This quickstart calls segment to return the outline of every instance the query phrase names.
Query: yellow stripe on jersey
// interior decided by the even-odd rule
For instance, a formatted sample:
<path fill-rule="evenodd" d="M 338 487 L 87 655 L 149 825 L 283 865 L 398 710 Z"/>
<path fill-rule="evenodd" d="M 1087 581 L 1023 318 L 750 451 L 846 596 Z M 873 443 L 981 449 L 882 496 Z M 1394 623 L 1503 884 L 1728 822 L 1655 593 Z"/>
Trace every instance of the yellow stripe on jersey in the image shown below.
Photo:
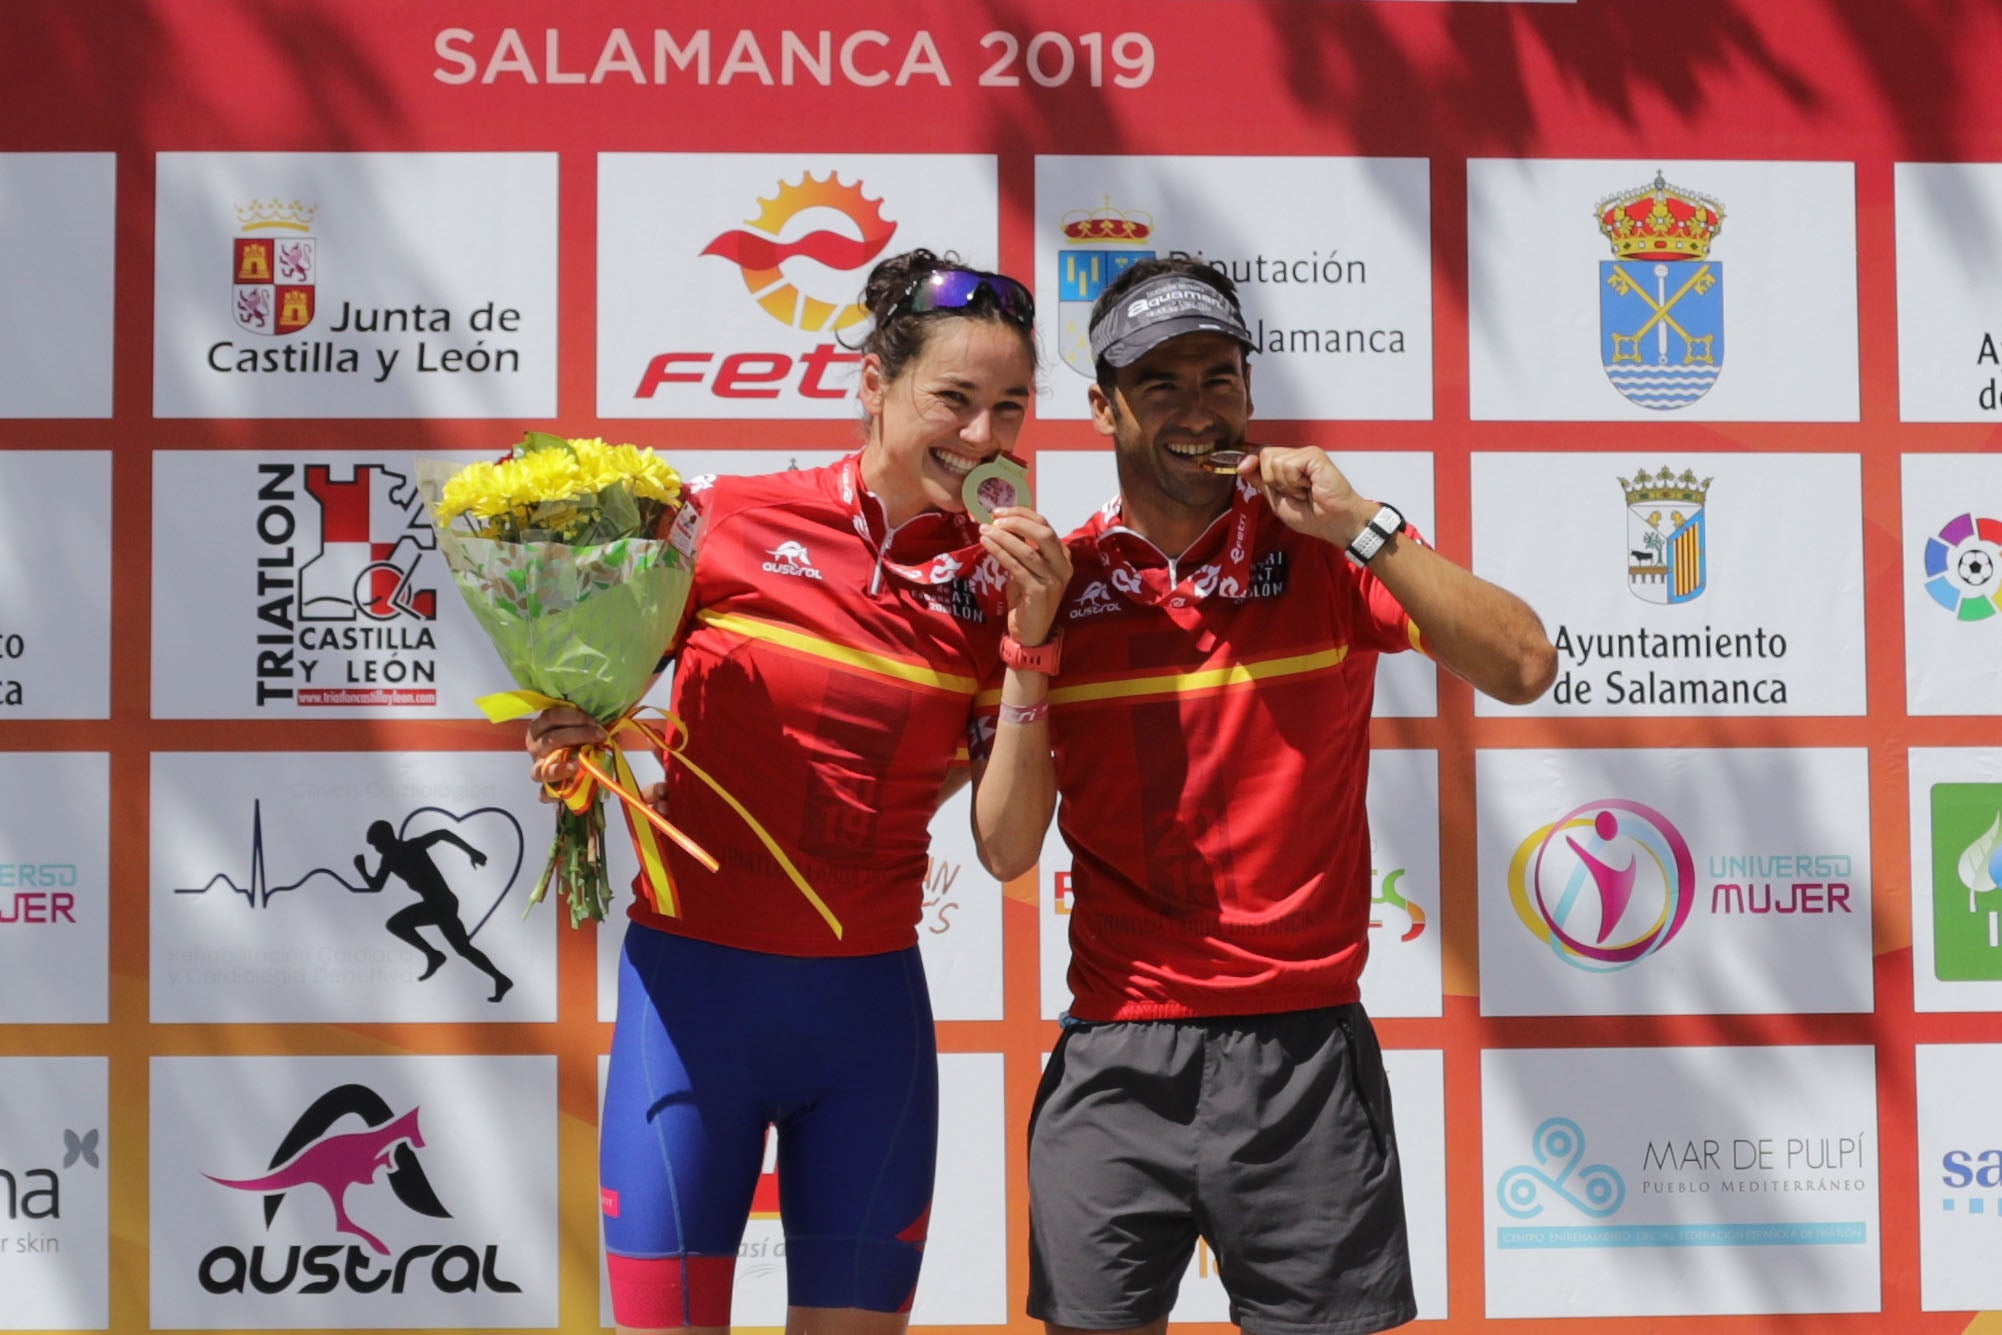
<path fill-rule="evenodd" d="M 942 672 L 927 666 L 836 643 L 785 626 L 737 614 L 704 610 L 697 612 L 696 621 L 723 631 L 779 645 L 822 659 L 913 684 L 971 697 L 980 684 L 972 677 Z"/>
<path fill-rule="evenodd" d="M 1192 672 L 1172 672 L 1054 687 L 1049 697 L 1052 704 L 1070 704 L 1119 698 L 1190 693 L 1322 671 L 1341 665 L 1349 652 L 1346 645 L 1316 652 L 1249 663 L 1240 663 Z"/>
<path fill-rule="evenodd" d="M 1421 653 L 1428 653 L 1426 646 L 1423 642 L 1420 628 L 1416 622 L 1407 618 L 1407 635 L 1411 648 Z"/>

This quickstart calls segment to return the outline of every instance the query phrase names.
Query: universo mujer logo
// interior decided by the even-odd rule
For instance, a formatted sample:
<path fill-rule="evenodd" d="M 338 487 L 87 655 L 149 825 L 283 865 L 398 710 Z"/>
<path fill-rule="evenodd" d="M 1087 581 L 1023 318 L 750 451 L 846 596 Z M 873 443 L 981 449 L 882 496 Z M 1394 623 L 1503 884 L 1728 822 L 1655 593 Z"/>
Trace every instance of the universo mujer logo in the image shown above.
<path fill-rule="evenodd" d="M 1664 948 L 1686 924 L 1695 898 L 1696 876 L 1688 843 L 1664 814 L 1624 798 L 1587 802 L 1528 836 L 1516 849 L 1509 868 L 1509 893 L 1515 911 L 1527 929 L 1568 965 L 1595 973 L 1624 970 Z"/>

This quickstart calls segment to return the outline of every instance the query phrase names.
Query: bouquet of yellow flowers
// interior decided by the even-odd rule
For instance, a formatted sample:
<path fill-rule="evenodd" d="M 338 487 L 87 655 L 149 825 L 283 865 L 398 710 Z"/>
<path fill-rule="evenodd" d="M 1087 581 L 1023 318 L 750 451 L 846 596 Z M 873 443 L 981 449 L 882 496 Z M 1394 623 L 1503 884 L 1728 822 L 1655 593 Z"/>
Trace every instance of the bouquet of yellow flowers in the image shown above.
<path fill-rule="evenodd" d="M 439 547 L 462 595 L 520 689 L 481 699 L 486 715 L 500 722 L 563 703 L 579 708 L 614 733 L 614 743 L 582 757 L 577 782 L 551 793 L 560 800 L 552 853 L 528 902 L 539 902 L 553 881 L 574 924 L 604 918 L 612 900 L 605 858 L 603 791 L 619 793 L 644 863 L 659 863 L 656 826 L 713 869 L 715 862 L 642 802 L 616 734 L 633 730 L 664 751 L 667 742 L 631 716 L 662 668 L 682 619 L 693 578 L 693 542 L 658 537 L 681 507 L 681 481 L 676 471 L 649 449 L 529 432 L 507 458 L 457 468 L 422 460 L 418 477 L 439 534 Z M 671 882 L 653 877 L 668 899 L 662 910 L 673 914 Z"/>

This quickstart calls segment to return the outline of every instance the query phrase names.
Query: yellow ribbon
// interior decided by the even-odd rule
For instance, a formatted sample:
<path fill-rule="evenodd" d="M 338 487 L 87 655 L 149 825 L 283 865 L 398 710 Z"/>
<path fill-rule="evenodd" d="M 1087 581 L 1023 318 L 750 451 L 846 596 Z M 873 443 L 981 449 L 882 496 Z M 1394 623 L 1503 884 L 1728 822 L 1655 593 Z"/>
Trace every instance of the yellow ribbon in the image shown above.
<path fill-rule="evenodd" d="M 678 896 L 654 830 L 658 829 L 711 872 L 720 867 L 715 858 L 645 802 L 623 750 L 613 741 L 623 732 L 635 733 L 665 759 L 671 756 L 720 797 L 743 820 L 839 940 L 844 935 L 842 924 L 777 842 L 740 801 L 685 754 L 687 727 L 678 716 L 651 706 L 637 706 L 607 726 L 608 742 L 597 747 L 577 750 L 578 772 L 566 786 L 545 785 L 545 790 L 575 813 L 587 811 L 601 788 L 619 797 L 649 884 L 659 888 L 666 901 L 656 906 L 668 916 L 678 916 Z M 492 722 L 505 722 L 547 709 L 575 706 L 535 691 L 516 690 L 479 697 L 475 703 Z M 636 717 L 648 711 L 658 714 L 668 726 L 664 734 Z M 598 758 L 608 753 L 610 774 Z"/>

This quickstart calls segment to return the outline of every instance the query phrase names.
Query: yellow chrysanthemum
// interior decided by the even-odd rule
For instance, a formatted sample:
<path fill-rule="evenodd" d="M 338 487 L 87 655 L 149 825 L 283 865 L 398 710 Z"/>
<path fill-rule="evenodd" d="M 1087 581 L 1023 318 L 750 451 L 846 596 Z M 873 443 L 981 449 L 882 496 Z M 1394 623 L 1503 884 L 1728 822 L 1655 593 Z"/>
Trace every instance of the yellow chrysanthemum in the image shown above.
<path fill-rule="evenodd" d="M 506 489 L 495 464 L 479 462 L 467 466 L 452 476 L 443 488 L 439 504 L 440 520 L 446 522 L 462 514 L 470 514 L 477 518 L 491 518 L 507 509 Z"/>
<path fill-rule="evenodd" d="M 501 466 L 503 471 L 510 473 L 509 490 L 516 505 L 564 499 L 578 495 L 582 489 L 576 459 L 567 451 L 550 449 L 533 453 Z"/>

